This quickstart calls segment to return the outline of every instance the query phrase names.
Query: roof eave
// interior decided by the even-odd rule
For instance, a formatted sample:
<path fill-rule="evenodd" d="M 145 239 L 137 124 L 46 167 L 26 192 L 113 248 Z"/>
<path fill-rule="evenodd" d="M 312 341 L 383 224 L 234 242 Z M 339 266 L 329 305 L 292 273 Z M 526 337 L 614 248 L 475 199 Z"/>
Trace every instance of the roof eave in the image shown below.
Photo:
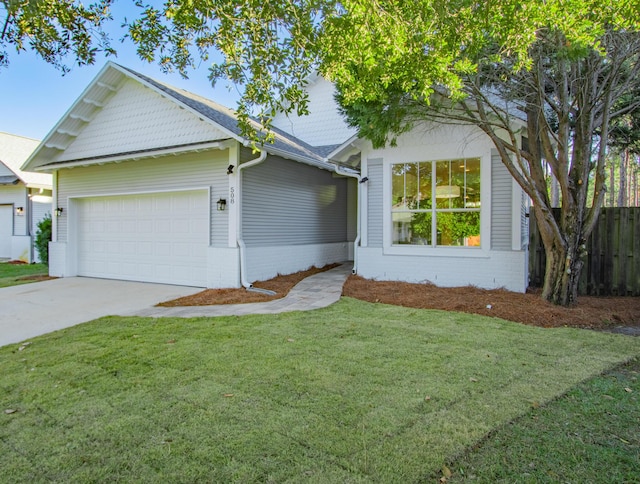
<path fill-rule="evenodd" d="M 330 171 L 334 171 L 333 165 L 321 159 L 317 159 L 296 154 L 289 152 L 285 150 L 279 149 L 272 146 L 263 146 L 261 149 L 272 155 L 277 156 L 295 161 L 322 169 Z"/>
<path fill-rule="evenodd" d="M 180 154 L 190 153 L 213 150 L 222 150 L 229 149 L 236 140 L 226 140 L 185 145 L 180 147 L 175 146 L 148 150 L 132 153 L 124 153 L 79 160 L 70 160 L 43 165 L 37 168 L 37 172 L 52 173 L 62 168 L 68 168 L 84 166 L 99 165 L 110 163 L 119 163 L 119 162 L 179 155 Z"/>

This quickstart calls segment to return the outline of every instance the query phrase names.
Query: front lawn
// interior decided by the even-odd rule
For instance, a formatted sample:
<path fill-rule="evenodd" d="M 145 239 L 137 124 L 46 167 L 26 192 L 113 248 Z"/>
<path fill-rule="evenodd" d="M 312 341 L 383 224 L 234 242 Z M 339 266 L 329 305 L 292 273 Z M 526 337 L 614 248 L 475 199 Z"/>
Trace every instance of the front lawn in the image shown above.
<path fill-rule="evenodd" d="M 182 319 L 162 319 L 110 317 L 33 339 L 29 345 L 11 345 L 0 349 L 0 468 L 6 482 L 109 482 L 414 482 L 427 479 L 490 432 L 568 391 L 580 382 L 640 354 L 639 338 L 566 328 L 542 329 L 475 315 L 395 307 L 344 298 L 338 303 L 320 311 L 237 317 Z"/>
<path fill-rule="evenodd" d="M 6 262 L 2 262 L 0 265 L 0 288 L 5 287 L 33 282 L 42 278 L 37 276 L 48 277 L 48 266 L 44 264 L 15 264 Z"/>
<path fill-rule="evenodd" d="M 581 384 L 551 404 L 534 408 L 522 417 L 500 428 L 478 446 L 460 456 L 434 476 L 432 482 L 451 474 L 450 483 L 474 482 L 509 483 L 553 483 L 564 482 L 587 483 L 638 483 L 640 478 L 640 360 L 636 359 Z"/>

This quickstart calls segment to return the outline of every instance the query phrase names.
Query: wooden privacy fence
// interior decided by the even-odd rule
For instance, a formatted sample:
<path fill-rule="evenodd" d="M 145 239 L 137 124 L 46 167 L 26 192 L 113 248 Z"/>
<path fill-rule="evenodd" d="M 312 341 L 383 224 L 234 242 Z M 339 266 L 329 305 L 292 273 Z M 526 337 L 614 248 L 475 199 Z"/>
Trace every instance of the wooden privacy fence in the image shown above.
<path fill-rule="evenodd" d="M 597 224 L 586 244 L 587 254 L 579 283 L 579 295 L 624 296 L 640 296 L 640 208 L 636 207 L 626 208 L 610 207 L 601 209 Z M 543 286 L 546 256 L 535 218 L 531 212 L 530 223 L 529 269 L 529 284 L 533 287 Z M 555 215 L 559 216 L 559 209 L 555 209 Z"/>

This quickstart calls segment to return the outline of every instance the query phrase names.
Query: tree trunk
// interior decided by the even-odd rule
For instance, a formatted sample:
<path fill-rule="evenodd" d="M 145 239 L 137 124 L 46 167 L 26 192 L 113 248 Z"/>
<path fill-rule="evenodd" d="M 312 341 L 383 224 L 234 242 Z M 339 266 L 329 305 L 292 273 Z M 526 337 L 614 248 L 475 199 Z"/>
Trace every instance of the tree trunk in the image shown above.
<path fill-rule="evenodd" d="M 610 180 L 608 186 L 609 193 L 608 202 L 608 206 L 613 207 L 615 206 L 615 165 L 612 159 L 609 165 L 610 175 Z"/>
<path fill-rule="evenodd" d="M 577 210 L 564 216 L 570 229 L 562 230 L 563 236 L 559 237 L 557 232 L 553 231 L 549 220 L 545 220 L 545 216 L 549 216 L 537 207 L 534 206 L 534 211 L 545 250 L 546 262 L 545 275 L 543 287 L 542 298 L 558 305 L 567 306 L 577 303 L 578 287 L 580 276 L 584 263 L 582 257 L 584 249 L 582 234 L 582 223 L 579 219 Z"/>
<path fill-rule="evenodd" d="M 627 181 L 628 159 L 628 150 L 624 150 L 620 155 L 620 167 L 619 184 L 619 188 L 617 204 L 618 207 L 623 207 L 627 206 L 628 201 L 627 194 Z"/>

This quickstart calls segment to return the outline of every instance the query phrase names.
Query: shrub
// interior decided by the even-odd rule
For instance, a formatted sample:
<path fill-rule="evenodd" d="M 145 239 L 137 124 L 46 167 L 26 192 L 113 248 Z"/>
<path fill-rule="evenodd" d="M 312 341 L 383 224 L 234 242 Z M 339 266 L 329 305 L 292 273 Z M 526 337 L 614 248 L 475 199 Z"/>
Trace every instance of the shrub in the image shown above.
<path fill-rule="evenodd" d="M 35 241 L 35 247 L 41 262 L 48 265 L 49 247 L 49 243 L 52 239 L 52 222 L 51 215 L 47 214 L 43 219 L 38 222 Z"/>

